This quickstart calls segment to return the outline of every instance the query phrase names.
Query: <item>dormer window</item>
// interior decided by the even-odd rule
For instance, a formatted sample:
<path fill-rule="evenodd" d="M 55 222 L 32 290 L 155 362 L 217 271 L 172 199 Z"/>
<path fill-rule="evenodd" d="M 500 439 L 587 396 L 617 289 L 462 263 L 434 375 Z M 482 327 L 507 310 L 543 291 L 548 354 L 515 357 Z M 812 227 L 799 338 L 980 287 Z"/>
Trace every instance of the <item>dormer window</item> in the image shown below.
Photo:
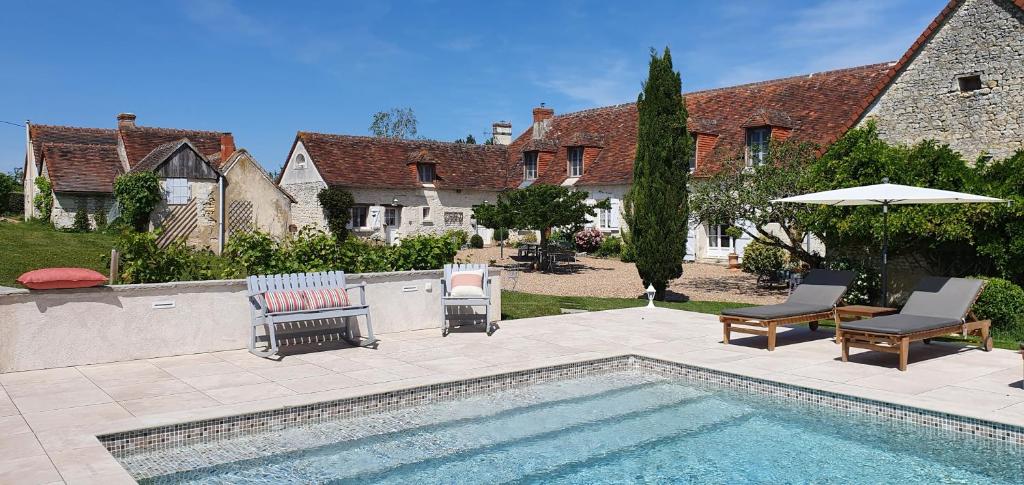
<path fill-rule="evenodd" d="M 435 167 L 433 164 L 423 163 L 418 163 L 417 166 L 418 176 L 420 183 L 425 184 L 432 184 L 435 179 Z"/>
<path fill-rule="evenodd" d="M 568 177 L 580 177 L 583 173 L 583 147 L 569 147 L 567 152 L 568 164 Z"/>
<path fill-rule="evenodd" d="M 523 157 L 523 180 L 536 180 L 538 173 L 538 152 L 534 151 L 524 152 Z"/>
<path fill-rule="evenodd" d="M 771 136 L 771 127 L 758 127 L 756 128 L 748 128 L 746 138 L 746 166 L 752 166 L 762 164 L 767 160 L 769 144 Z"/>
<path fill-rule="evenodd" d="M 295 158 L 296 168 L 301 169 L 302 169 L 306 168 L 307 164 L 306 159 L 303 154 L 299 153 L 301 154 L 297 154 Z"/>

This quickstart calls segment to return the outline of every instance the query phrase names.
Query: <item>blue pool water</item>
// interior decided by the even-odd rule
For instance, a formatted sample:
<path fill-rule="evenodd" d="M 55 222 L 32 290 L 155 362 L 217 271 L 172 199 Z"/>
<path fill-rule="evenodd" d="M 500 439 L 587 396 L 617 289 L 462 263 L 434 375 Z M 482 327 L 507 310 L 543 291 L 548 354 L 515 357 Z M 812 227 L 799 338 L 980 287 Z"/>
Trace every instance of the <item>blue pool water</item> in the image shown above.
<path fill-rule="evenodd" d="M 678 482 L 713 483 L 1022 483 L 1024 479 L 1024 448 L 908 425 L 901 425 L 728 390 L 709 389 L 682 381 L 632 373 L 617 373 L 544 384 L 360 418 L 313 425 L 227 441 L 128 456 L 120 460 L 135 476 L 146 477 L 158 470 L 190 468 L 145 479 L 144 483 L 567 483 L 655 483 Z"/>

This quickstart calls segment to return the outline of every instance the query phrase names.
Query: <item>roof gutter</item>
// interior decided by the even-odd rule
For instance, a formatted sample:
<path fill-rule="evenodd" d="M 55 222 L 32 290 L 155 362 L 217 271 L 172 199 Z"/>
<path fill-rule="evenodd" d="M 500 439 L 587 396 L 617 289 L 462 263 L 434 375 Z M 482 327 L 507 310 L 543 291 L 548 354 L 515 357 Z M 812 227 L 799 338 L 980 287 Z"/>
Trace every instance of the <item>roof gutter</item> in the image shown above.
<path fill-rule="evenodd" d="M 218 189 L 219 193 L 218 200 L 218 254 L 222 254 L 224 249 L 225 239 L 224 211 L 225 203 L 224 196 L 225 198 L 224 176 L 218 172 Z"/>

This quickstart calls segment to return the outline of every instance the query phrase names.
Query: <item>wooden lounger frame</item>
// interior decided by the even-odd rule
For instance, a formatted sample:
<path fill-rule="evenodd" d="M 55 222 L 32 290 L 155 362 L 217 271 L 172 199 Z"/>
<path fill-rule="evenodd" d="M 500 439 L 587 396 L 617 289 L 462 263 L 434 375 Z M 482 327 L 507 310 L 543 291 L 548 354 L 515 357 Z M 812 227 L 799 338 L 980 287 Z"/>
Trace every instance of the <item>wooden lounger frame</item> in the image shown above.
<path fill-rule="evenodd" d="M 840 329 L 842 350 L 842 361 L 847 363 L 850 347 L 899 354 L 899 362 L 898 367 L 900 371 L 906 371 L 909 357 L 909 343 L 923 339 L 927 344 L 931 338 L 960 333 L 964 337 L 971 335 L 980 336 L 980 347 L 986 351 L 992 351 L 993 343 L 990 333 L 991 320 L 978 320 L 972 311 L 962 323 L 929 330 L 901 335 L 862 331 L 856 330 Z"/>
<path fill-rule="evenodd" d="M 720 321 L 723 325 L 723 344 L 729 344 L 731 333 L 733 332 L 764 336 L 768 337 L 767 351 L 774 351 L 776 344 L 777 327 L 781 325 L 790 325 L 808 323 L 811 330 L 816 331 L 820 320 L 832 319 L 838 321 L 838 316 L 834 307 L 830 311 L 772 319 L 759 319 L 748 317 L 720 315 Z"/>

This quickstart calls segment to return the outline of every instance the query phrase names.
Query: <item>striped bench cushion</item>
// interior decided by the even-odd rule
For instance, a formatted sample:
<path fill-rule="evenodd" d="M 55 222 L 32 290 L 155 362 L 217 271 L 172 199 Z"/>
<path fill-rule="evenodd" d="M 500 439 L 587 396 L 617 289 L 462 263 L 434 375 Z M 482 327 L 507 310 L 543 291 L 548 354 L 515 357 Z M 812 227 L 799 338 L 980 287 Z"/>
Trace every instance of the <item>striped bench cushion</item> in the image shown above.
<path fill-rule="evenodd" d="M 342 308 L 350 306 L 350 301 L 346 291 L 339 288 L 327 288 L 325 289 L 313 289 L 305 290 L 310 309 Z"/>
<path fill-rule="evenodd" d="M 266 303 L 268 313 L 275 313 L 295 311 L 299 311 L 309 309 L 305 292 L 301 290 L 283 290 L 281 291 L 272 291 L 264 294 L 264 298 Z"/>

